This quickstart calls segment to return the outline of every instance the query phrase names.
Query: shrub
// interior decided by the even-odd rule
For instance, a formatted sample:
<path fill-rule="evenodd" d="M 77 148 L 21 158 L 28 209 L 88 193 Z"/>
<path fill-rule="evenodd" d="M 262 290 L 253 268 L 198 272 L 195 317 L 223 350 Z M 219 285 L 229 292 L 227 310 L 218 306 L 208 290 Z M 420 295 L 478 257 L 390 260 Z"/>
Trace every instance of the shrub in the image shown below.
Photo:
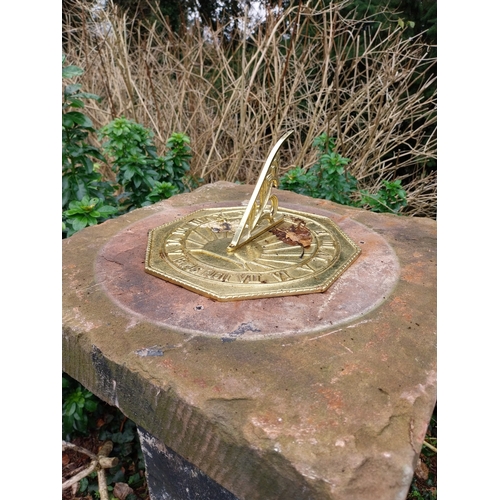
<path fill-rule="evenodd" d="M 72 200 L 69 204 L 69 210 L 64 211 L 63 215 L 65 219 L 63 223 L 63 230 L 67 232 L 67 236 L 70 236 L 83 228 L 97 224 L 109 218 L 117 212 L 117 208 L 109 205 L 103 205 L 103 202 L 97 198 L 90 198 L 86 195 L 84 195 L 81 201 Z"/>
<path fill-rule="evenodd" d="M 73 435 L 86 435 L 89 429 L 89 417 L 96 411 L 99 400 L 90 392 L 73 379 L 64 374 L 62 375 L 62 394 L 63 398 L 62 411 L 62 433 L 63 439 L 70 440 Z"/>
<path fill-rule="evenodd" d="M 389 181 L 382 181 L 383 185 L 376 194 L 369 194 L 367 190 L 361 190 L 361 203 L 367 205 L 375 212 L 387 212 L 398 213 L 401 209 L 407 205 L 406 193 L 401 184 L 401 180 Z"/>
<path fill-rule="evenodd" d="M 406 193 L 399 180 L 395 181 L 382 181 L 382 186 L 374 195 L 365 190 L 358 191 L 358 180 L 346 170 L 350 160 L 335 152 L 335 140 L 324 133 L 314 139 L 313 144 L 317 150 L 317 160 L 309 170 L 299 167 L 292 168 L 279 180 L 282 188 L 313 197 L 325 199 L 345 205 L 356 206 L 367 206 L 375 212 L 386 212 L 397 213 L 407 204 Z"/>
<path fill-rule="evenodd" d="M 189 170 L 189 160 L 191 159 L 190 140 L 184 133 L 174 133 L 166 142 L 167 152 L 165 156 L 159 156 L 156 147 L 153 142 L 153 132 L 142 125 L 122 117 L 114 120 L 99 130 L 99 139 L 103 141 L 103 150 L 110 159 L 117 183 L 121 186 L 122 191 L 118 196 L 118 201 L 128 210 L 147 205 L 186 190 L 185 175 Z"/>
<path fill-rule="evenodd" d="M 124 117 L 113 120 L 98 131 L 98 140 L 105 140 L 101 148 L 90 144 L 90 136 L 96 132 L 90 119 L 82 111 L 84 107 L 83 99 L 101 100 L 98 95 L 81 92 L 81 84 L 73 84 L 64 86 L 62 109 L 62 193 L 63 237 L 71 235 L 84 228 L 101 222 L 120 213 L 156 202 L 188 189 L 194 183 L 194 179 L 188 176 L 191 153 L 189 137 L 182 133 L 175 133 L 166 141 L 166 156 L 158 156 L 152 131 L 141 125 Z M 63 80 L 83 75 L 83 70 L 76 65 L 63 66 Z M 110 164 L 114 179 L 104 179 L 100 171 L 102 164 Z"/>
<path fill-rule="evenodd" d="M 280 185 L 287 190 L 291 190 L 299 193 L 317 198 L 322 198 L 342 204 L 347 205 L 353 205 L 352 196 L 356 192 L 357 182 L 355 178 L 345 170 L 350 161 L 349 159 L 343 157 L 335 151 L 335 146 L 334 139 L 324 133 L 314 139 L 313 144 L 318 150 L 318 159 L 308 171 L 300 167 L 295 167 L 287 172 L 280 180 Z"/>
<path fill-rule="evenodd" d="M 97 198 L 102 201 L 112 199 L 113 188 L 110 182 L 104 181 L 94 161 L 105 162 L 105 158 L 99 148 L 90 144 L 89 135 L 95 132 L 92 121 L 82 111 L 84 107 L 84 99 L 100 100 L 99 96 L 81 91 L 81 84 L 67 84 L 63 90 L 62 113 L 62 207 L 63 211 L 68 209 L 71 201 L 80 201 L 86 196 L 90 198 Z M 63 66 L 62 73 L 63 80 L 74 78 L 83 74 L 83 70 L 75 65 Z M 63 55 L 63 65 L 66 60 Z"/>

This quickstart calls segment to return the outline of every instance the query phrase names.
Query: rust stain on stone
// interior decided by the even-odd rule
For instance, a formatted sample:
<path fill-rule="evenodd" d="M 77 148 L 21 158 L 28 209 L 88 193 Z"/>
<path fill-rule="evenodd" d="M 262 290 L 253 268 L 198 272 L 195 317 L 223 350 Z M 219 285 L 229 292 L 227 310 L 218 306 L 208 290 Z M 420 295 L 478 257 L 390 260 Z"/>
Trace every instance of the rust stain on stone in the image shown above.
<path fill-rule="evenodd" d="M 201 378 L 195 378 L 191 381 L 199 387 L 203 388 L 207 388 L 208 386 L 207 381 Z"/>
<path fill-rule="evenodd" d="M 349 363 L 345 365 L 344 366 L 340 371 L 340 375 L 343 376 L 349 375 L 355 372 L 359 371 L 359 365 L 355 363 Z"/>
<path fill-rule="evenodd" d="M 340 413 L 344 405 L 342 394 L 340 391 L 334 389 L 328 388 L 321 388 L 316 391 L 321 394 L 325 398 L 327 402 L 327 408 L 334 411 L 338 414 Z"/>
<path fill-rule="evenodd" d="M 267 438 L 272 439 L 277 439 L 283 431 L 283 420 L 273 412 L 266 412 L 266 413 L 255 416 L 251 418 L 251 421 L 254 426 L 262 431 Z"/>
<path fill-rule="evenodd" d="M 390 306 L 394 311 L 395 313 L 409 322 L 412 320 L 412 315 L 408 309 L 407 302 L 400 296 L 395 296 L 390 302 Z"/>
<path fill-rule="evenodd" d="M 427 283 L 425 282 L 432 278 L 428 274 L 428 266 L 422 262 L 417 262 L 405 267 L 401 270 L 401 278 L 406 281 L 410 283 L 421 285 Z"/>
<path fill-rule="evenodd" d="M 165 359 L 160 362 L 159 365 L 164 367 L 168 369 L 169 370 L 174 370 L 173 364 L 171 360 L 169 359 Z"/>

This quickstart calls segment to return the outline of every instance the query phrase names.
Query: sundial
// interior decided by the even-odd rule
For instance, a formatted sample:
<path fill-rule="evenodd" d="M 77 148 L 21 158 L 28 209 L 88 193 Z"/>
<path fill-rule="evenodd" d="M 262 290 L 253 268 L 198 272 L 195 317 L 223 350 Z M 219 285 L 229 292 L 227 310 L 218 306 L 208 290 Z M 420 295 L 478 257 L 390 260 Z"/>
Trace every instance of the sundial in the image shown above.
<path fill-rule="evenodd" d="M 186 216 L 152 229 L 149 233 L 145 264 L 146 272 L 204 296 L 220 301 L 230 301 L 325 292 L 355 260 L 362 250 L 328 217 L 279 207 L 278 200 L 272 189 L 278 187 L 279 149 L 292 132 L 288 132 L 279 139 L 272 149 L 259 176 L 256 186 L 246 207 L 209 208 L 196 211 Z"/>

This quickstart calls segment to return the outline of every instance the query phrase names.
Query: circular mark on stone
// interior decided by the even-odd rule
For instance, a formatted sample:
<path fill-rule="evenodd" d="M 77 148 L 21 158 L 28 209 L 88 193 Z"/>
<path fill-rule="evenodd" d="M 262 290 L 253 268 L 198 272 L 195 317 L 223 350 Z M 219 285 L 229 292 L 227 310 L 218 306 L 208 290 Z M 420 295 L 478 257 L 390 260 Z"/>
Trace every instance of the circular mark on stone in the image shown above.
<path fill-rule="evenodd" d="M 313 212 L 331 218 L 350 238 L 363 244 L 361 255 L 329 289 L 322 293 L 229 302 L 219 302 L 183 288 L 146 273 L 143 269 L 149 230 L 195 211 L 197 207 L 185 207 L 182 214 L 178 214 L 179 210 L 167 207 L 165 210 L 132 224 L 112 238 L 101 250 L 96 261 L 96 281 L 102 285 L 109 298 L 128 313 L 137 317 L 142 321 L 158 324 L 182 333 L 215 337 L 222 339 L 255 340 L 330 331 L 342 324 L 357 320 L 380 305 L 390 293 L 399 279 L 399 263 L 394 251 L 383 237 L 361 224 L 332 212 L 314 207 Z M 244 335 L 229 336 L 245 324 L 251 324 L 253 329 L 247 329 Z M 311 211 L 311 207 L 292 206 L 295 210 Z M 193 311 L 204 311 L 203 315 L 193 314 Z"/>

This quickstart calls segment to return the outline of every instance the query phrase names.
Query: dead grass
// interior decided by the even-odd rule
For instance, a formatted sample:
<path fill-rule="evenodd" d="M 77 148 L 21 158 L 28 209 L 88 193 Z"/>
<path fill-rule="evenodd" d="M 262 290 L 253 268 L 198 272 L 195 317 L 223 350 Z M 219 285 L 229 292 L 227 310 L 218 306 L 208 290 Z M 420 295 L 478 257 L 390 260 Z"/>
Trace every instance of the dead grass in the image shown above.
<path fill-rule="evenodd" d="M 178 37 L 159 14 L 156 24 L 149 28 L 111 7 L 100 19 L 111 27 L 107 36 L 95 35 L 95 22 L 89 12 L 80 15 L 84 22 L 68 21 L 64 31 L 68 41 L 65 50 L 69 63 L 81 66 L 86 71 L 80 80 L 84 90 L 104 97 L 100 104 L 89 103 L 87 111 L 98 128 L 117 116 L 126 116 L 152 129 L 157 135 L 159 152 L 172 132 L 184 132 L 191 138 L 193 151 L 192 174 L 209 182 L 220 180 L 254 183 L 271 147 L 285 131 L 294 130 L 282 152 L 282 172 L 296 164 L 309 168 L 317 157 L 311 141 L 323 132 L 336 137 L 339 153 L 351 159 L 350 171 L 366 190 L 375 191 L 383 180 L 402 179 L 408 194 L 407 215 L 436 216 L 436 121 L 435 60 L 419 37 L 407 41 L 400 28 L 384 32 L 369 27 L 369 19 L 357 21 L 341 16 L 339 10 L 346 2 L 317 11 L 309 1 L 305 6 L 292 8 L 278 14 L 267 12 L 266 24 L 244 37 L 246 19 L 242 19 L 240 37 L 233 39 L 230 51 L 224 41 L 223 26 L 212 32 L 195 24 Z"/>

